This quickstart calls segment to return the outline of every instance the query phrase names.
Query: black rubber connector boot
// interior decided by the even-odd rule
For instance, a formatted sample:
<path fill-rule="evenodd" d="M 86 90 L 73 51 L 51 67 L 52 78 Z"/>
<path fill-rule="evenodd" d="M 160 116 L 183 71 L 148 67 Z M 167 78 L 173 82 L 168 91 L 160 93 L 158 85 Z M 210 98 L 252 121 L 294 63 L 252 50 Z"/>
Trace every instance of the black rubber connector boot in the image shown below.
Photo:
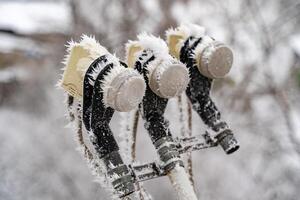
<path fill-rule="evenodd" d="M 163 165 L 162 168 L 163 166 L 164 171 L 168 172 L 173 169 L 174 169 L 177 164 L 178 164 L 183 167 L 184 166 L 183 162 L 180 158 L 179 152 L 172 138 L 173 137 L 163 137 L 154 143 L 155 147 L 156 148 L 161 161 L 162 161 Z"/>
<path fill-rule="evenodd" d="M 218 143 L 223 149 L 226 153 L 226 154 L 230 154 L 238 150 L 239 148 L 240 147 L 238 142 L 234 136 L 231 130 L 227 129 L 228 130 L 225 130 L 216 136 Z"/>
<path fill-rule="evenodd" d="M 120 155 L 118 151 L 114 151 L 102 158 L 106 166 L 108 175 L 111 180 L 112 185 L 116 192 L 119 197 L 124 197 L 134 192 L 135 190 L 134 181 L 134 177 L 131 171 L 128 166 L 124 164 Z"/>

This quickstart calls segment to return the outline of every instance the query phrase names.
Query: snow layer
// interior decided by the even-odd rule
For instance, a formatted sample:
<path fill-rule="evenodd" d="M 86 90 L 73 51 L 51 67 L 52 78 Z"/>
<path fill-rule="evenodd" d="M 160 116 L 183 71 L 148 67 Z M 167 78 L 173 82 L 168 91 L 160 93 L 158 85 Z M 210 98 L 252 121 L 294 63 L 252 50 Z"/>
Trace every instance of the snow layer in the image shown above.
<path fill-rule="evenodd" d="M 9 53 L 15 50 L 24 51 L 29 53 L 27 54 L 31 54 L 33 55 L 38 54 L 42 54 L 43 52 L 43 50 L 33 41 L 29 39 L 22 38 L 13 36 L 10 34 L 0 34 L 0 52 Z"/>
<path fill-rule="evenodd" d="M 169 53 L 169 50 L 167 44 L 166 45 L 165 41 L 158 37 L 145 33 L 142 33 L 137 36 L 139 41 L 139 45 L 141 45 L 144 49 L 148 49 L 152 50 L 156 58 L 157 57 L 168 58 L 170 57 L 168 51 Z"/>
<path fill-rule="evenodd" d="M 0 28 L 12 30 L 22 34 L 41 33 L 48 33 L 52 32 L 63 33 L 69 32 L 71 29 L 71 22 L 72 24 L 70 9 L 67 3 L 61 2 L 11 2 L 7 1 L 5 2 L 1 2 L 0 7 Z"/>
<path fill-rule="evenodd" d="M 100 56 L 108 53 L 107 49 L 101 45 L 98 41 L 97 42 L 94 36 L 92 36 L 82 35 L 80 43 L 83 47 L 89 51 L 91 57 L 95 59 Z M 117 62 L 116 59 L 115 62 Z"/>
<path fill-rule="evenodd" d="M 0 70 L 0 83 L 7 83 L 11 82 L 15 80 L 18 80 L 29 79 L 29 72 L 24 69 L 20 67 L 10 67 L 12 68 L 3 69 L 5 70 Z"/>
<path fill-rule="evenodd" d="M 290 45 L 298 56 L 300 56 L 300 34 L 299 34 L 297 35 L 296 35 L 292 37 L 291 37 L 290 41 Z"/>

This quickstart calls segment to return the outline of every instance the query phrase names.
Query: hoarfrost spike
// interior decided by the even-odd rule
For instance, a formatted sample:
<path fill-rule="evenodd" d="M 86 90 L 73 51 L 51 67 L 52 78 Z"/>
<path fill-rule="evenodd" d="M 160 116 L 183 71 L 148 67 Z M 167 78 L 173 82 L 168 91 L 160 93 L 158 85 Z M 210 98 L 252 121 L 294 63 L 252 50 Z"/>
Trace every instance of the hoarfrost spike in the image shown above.
<path fill-rule="evenodd" d="M 96 41 L 94 37 L 89 37 L 83 34 L 81 41 L 78 43 L 71 41 L 67 46 L 67 51 L 68 53 L 65 57 L 65 66 L 62 80 L 60 82 L 61 85 L 69 94 L 77 99 L 81 100 L 83 95 L 82 93 L 83 89 L 83 78 L 88 68 L 94 60 L 104 55 L 106 55 L 109 61 L 114 67 L 109 70 L 102 81 L 103 99 L 105 106 L 114 108 L 116 110 L 125 112 L 136 108 L 141 101 L 145 91 L 145 85 L 143 77 L 139 75 L 137 71 L 124 67 L 117 58 L 108 52 L 106 48 Z M 99 73 L 103 68 L 103 62 L 99 62 L 93 70 L 88 73 L 90 84 L 93 84 Z"/>

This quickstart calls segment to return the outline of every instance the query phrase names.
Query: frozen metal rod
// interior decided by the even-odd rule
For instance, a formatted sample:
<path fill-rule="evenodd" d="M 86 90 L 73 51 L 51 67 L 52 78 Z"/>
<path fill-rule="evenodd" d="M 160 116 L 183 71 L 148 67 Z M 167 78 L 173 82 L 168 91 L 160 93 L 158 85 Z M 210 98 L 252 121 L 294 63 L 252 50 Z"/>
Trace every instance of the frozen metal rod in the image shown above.
<path fill-rule="evenodd" d="M 195 151 L 208 148 L 215 147 L 219 144 L 215 142 L 214 141 L 207 132 L 205 134 L 201 135 L 199 135 L 187 138 L 175 138 L 174 140 L 174 144 L 176 147 L 179 154 L 183 154 L 188 152 Z M 160 177 L 165 176 L 167 175 L 167 171 L 164 168 L 164 167 L 159 164 L 155 162 L 150 162 L 152 163 L 146 163 L 146 164 L 130 166 L 132 169 L 134 173 L 135 177 L 138 182 L 141 182 Z"/>
<path fill-rule="evenodd" d="M 177 143 L 178 150 L 180 154 L 186 153 L 199 150 L 208 148 L 215 147 L 219 144 L 213 140 L 207 132 L 205 134 L 201 135 L 194 136 L 187 138 L 176 138 L 175 140 Z"/>

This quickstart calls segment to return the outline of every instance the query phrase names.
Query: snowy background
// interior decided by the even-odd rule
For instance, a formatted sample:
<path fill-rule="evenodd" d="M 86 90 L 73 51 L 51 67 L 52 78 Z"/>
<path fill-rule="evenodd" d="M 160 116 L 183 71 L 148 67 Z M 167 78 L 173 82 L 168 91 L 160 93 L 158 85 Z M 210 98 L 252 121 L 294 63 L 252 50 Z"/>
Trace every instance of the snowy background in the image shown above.
<path fill-rule="evenodd" d="M 213 97 L 241 144 L 241 149 L 229 157 L 219 148 L 211 149 L 193 153 L 194 162 L 195 186 L 198 197 L 203 200 L 298 200 L 300 196 L 300 32 L 300 0 L 292 0 L 150 0 L 146 1 L 130 0 L 112 0 L 28 1 L 0 0 L 0 200 L 67 200 L 85 200 L 89 199 L 110 200 L 103 189 L 96 183 L 80 154 L 75 150 L 77 146 L 73 131 L 65 127 L 67 123 L 63 92 L 54 87 L 59 78 L 61 63 L 65 49 L 64 44 L 72 38 L 77 40 L 82 33 L 92 34 L 112 52 L 116 52 L 119 57 L 124 58 L 124 43 L 129 39 L 135 39 L 137 33 L 147 31 L 163 38 L 166 29 L 184 22 L 190 22 L 205 26 L 211 36 L 230 45 L 234 52 L 235 61 L 230 75 L 214 84 Z M 146 188 L 156 200 L 168 200 L 175 199 L 167 177 L 146 182 Z M 153 148 L 141 122 L 138 134 L 138 160 L 143 161 L 151 161 L 156 158 Z M 174 135 L 179 134 L 177 99 L 171 99 L 166 116 L 170 119 Z M 205 128 L 197 115 L 193 112 L 193 134 L 201 134 Z M 113 129 L 117 137 L 120 132 L 121 115 L 116 114 L 112 123 Z"/>

